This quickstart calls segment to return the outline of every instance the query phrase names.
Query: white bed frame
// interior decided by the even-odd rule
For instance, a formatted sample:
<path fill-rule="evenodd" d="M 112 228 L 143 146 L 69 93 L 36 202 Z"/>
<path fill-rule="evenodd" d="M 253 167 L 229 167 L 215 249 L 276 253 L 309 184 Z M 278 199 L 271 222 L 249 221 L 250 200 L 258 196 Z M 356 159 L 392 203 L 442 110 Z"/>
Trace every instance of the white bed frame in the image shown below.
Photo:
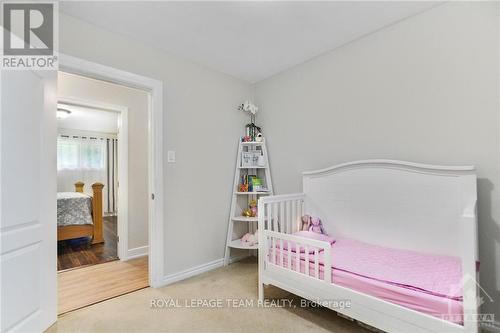
<path fill-rule="evenodd" d="M 330 300 L 350 300 L 351 308 L 331 308 L 339 313 L 387 332 L 478 333 L 477 317 L 478 309 L 477 301 L 476 268 L 477 253 L 476 178 L 474 167 L 458 167 L 436 166 L 389 160 L 367 160 L 348 163 L 321 170 L 303 173 L 303 193 L 265 197 L 259 200 L 259 299 L 264 301 L 264 285 L 273 285 L 313 301 Z M 330 243 L 298 237 L 291 234 L 299 229 L 300 217 L 306 213 L 320 217 L 327 231 L 333 236 L 341 236 L 388 247 L 461 257 L 464 280 L 463 302 L 464 314 L 464 326 L 407 308 L 331 283 Z M 315 262 L 314 277 L 291 269 L 293 257 L 288 245 L 286 268 L 274 262 L 276 245 L 290 241 L 310 248 L 315 247 L 325 250 L 324 279 L 320 279 L 317 256 Z M 283 264 L 283 250 L 277 257 Z M 306 255 L 305 267 L 309 267 L 309 259 Z M 316 249 L 314 256 L 319 255 Z"/>

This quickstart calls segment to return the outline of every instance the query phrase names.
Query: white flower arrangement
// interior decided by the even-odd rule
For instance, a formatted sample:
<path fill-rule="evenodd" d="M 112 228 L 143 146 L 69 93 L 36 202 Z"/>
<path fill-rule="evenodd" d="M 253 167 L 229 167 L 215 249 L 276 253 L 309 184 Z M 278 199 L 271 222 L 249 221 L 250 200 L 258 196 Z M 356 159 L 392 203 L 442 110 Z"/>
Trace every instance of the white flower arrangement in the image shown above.
<path fill-rule="evenodd" d="M 261 128 L 255 124 L 256 113 L 258 112 L 258 107 L 254 104 L 249 101 L 245 101 L 243 104 L 239 105 L 238 110 L 246 112 L 248 112 L 250 116 L 250 123 L 246 125 L 247 137 L 250 137 L 252 141 L 256 141 L 255 140 L 257 136 L 261 131 Z"/>

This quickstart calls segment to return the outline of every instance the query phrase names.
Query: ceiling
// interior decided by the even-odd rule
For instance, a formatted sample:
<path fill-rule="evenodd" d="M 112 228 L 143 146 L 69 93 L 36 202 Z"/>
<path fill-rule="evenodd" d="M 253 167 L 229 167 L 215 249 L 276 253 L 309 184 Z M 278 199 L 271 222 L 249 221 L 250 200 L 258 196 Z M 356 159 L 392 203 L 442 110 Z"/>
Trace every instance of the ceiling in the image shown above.
<path fill-rule="evenodd" d="M 116 112 L 101 110 L 79 106 L 58 103 L 58 108 L 62 108 L 71 111 L 70 115 L 63 119 L 57 119 L 57 124 L 59 129 L 67 129 L 79 131 L 88 131 L 101 133 L 114 134 L 118 133 L 118 126 L 119 114 Z"/>
<path fill-rule="evenodd" d="M 139 2 L 65 1 L 60 3 L 60 9 L 65 13 L 83 20 L 105 29 L 124 35 L 206 66 L 252 83 L 259 81 L 315 57 L 374 31 L 437 5 L 439 2 L 376 1 L 358 2 L 286 2 L 276 1 L 208 2 Z"/>

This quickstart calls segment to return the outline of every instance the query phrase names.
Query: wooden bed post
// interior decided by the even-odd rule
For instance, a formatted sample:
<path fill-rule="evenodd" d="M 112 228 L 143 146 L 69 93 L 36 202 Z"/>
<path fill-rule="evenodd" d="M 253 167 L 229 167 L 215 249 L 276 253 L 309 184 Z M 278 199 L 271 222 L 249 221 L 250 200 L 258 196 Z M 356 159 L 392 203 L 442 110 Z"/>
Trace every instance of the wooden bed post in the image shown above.
<path fill-rule="evenodd" d="M 79 181 L 74 184 L 75 188 L 75 192 L 83 193 L 84 191 L 84 183 L 80 181 Z"/>
<path fill-rule="evenodd" d="M 94 228 L 94 231 L 92 244 L 102 243 L 104 242 L 103 233 L 103 217 L 102 194 L 102 190 L 104 186 L 102 183 L 94 183 L 92 186 L 93 191 L 92 208 Z"/>

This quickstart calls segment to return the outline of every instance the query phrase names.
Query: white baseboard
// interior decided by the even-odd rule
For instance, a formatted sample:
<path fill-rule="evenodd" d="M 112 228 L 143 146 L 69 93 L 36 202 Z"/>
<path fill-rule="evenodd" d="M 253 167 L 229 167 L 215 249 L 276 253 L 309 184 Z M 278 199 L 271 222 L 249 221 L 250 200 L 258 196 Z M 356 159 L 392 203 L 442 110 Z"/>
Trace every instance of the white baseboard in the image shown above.
<path fill-rule="evenodd" d="M 491 327 L 482 327 L 481 330 L 482 333 L 500 333 L 500 322 L 496 321 L 495 321 Z"/>
<path fill-rule="evenodd" d="M 224 264 L 224 258 L 222 258 L 197 266 L 175 273 L 164 276 L 160 283 L 160 287 L 180 281 L 209 271 L 218 268 L 222 267 Z M 241 255 L 239 256 L 234 256 L 229 259 L 230 263 L 233 263 L 248 257 L 248 255 Z"/>
<path fill-rule="evenodd" d="M 239 261 L 249 257 L 251 256 L 255 256 L 256 255 L 251 255 L 243 254 L 245 255 L 231 256 L 229 259 L 229 263 L 231 264 Z"/>
<path fill-rule="evenodd" d="M 149 251 L 149 246 L 140 246 L 142 247 L 131 248 L 133 249 L 128 249 L 127 253 L 127 257 L 126 260 L 129 260 L 138 258 L 143 257 L 148 255 Z"/>

